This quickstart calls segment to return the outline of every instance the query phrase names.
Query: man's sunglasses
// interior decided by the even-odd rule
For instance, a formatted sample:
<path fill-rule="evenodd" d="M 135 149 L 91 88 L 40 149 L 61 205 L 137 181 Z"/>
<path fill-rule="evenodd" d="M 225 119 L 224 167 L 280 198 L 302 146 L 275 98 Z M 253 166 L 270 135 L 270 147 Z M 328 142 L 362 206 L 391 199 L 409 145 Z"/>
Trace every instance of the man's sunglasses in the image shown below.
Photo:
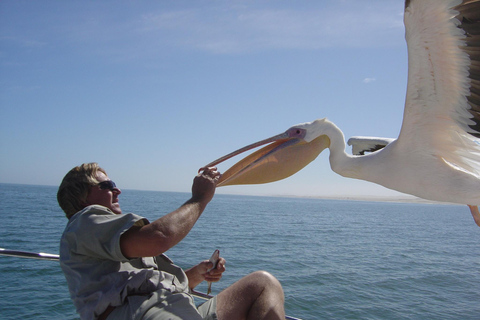
<path fill-rule="evenodd" d="M 105 190 L 107 189 L 113 191 L 115 187 L 116 189 L 116 184 L 111 180 L 108 180 L 98 183 L 98 187 L 99 186 L 101 190 Z"/>

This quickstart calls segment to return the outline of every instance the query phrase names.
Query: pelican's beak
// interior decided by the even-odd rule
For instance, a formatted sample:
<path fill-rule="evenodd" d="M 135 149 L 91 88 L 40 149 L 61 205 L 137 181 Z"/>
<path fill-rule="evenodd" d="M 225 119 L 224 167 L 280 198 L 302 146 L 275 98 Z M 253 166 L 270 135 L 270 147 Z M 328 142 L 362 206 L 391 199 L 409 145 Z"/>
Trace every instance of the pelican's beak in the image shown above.
<path fill-rule="evenodd" d="M 331 144 L 328 136 L 322 135 L 311 141 L 307 142 L 300 137 L 293 137 L 288 131 L 284 133 L 252 144 L 231 153 L 212 162 L 201 169 L 218 164 L 236 155 L 268 143 L 270 144 L 255 152 L 240 161 L 224 172 L 216 186 L 221 186 L 247 184 L 259 184 L 277 181 L 288 177 L 299 171 L 312 161 L 326 148 Z"/>

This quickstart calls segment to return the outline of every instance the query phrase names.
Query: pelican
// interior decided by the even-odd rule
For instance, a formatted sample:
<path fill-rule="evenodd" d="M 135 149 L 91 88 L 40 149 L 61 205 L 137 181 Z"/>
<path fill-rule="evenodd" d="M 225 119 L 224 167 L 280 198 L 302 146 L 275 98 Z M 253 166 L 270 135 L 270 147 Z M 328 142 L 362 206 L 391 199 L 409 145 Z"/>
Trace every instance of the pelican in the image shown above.
<path fill-rule="evenodd" d="M 405 5 L 404 20 L 406 31 L 405 36 L 408 48 L 408 82 L 402 127 L 398 139 L 356 137 L 349 140 L 349 144 L 353 146 L 353 155 L 345 151 L 346 145 L 343 133 L 335 124 L 325 118 L 293 126 L 283 133 L 249 145 L 220 158 L 203 167 L 215 166 L 225 160 L 251 149 L 268 144 L 240 161 L 225 172 L 217 186 L 268 183 L 289 177 L 300 170 L 312 161 L 326 148 L 330 149 L 329 163 L 333 171 L 342 176 L 369 181 L 397 191 L 430 200 L 468 205 L 476 224 L 480 226 L 480 125 L 480 0 L 406 0 Z"/>

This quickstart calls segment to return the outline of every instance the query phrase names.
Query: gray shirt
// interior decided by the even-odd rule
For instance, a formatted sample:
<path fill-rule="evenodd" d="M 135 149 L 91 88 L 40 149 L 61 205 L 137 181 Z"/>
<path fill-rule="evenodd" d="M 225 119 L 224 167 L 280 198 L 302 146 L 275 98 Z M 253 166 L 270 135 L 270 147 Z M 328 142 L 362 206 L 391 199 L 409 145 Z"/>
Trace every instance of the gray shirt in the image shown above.
<path fill-rule="evenodd" d="M 94 320 L 105 311 L 108 306 L 121 306 L 127 296 L 148 294 L 160 289 L 165 289 L 172 292 L 188 292 L 188 280 L 184 271 L 164 255 L 152 257 L 129 259 L 122 254 L 120 247 L 120 236 L 132 226 L 141 226 L 148 224 L 148 220 L 132 213 L 124 214 L 115 214 L 105 207 L 98 205 L 92 205 L 80 211 L 71 217 L 62 236 L 60 246 L 60 264 L 66 278 L 72 300 L 82 320 Z"/>

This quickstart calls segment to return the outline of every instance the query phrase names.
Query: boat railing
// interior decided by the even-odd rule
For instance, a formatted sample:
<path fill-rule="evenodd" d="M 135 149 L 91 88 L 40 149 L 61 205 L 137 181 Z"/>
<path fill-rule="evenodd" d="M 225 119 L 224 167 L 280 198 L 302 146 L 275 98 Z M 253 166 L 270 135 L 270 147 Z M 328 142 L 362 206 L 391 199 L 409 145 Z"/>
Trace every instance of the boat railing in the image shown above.
<path fill-rule="evenodd" d="M 14 250 L 10 250 L 2 248 L 0 248 L 0 256 L 7 256 L 23 258 L 35 259 L 40 260 L 59 261 L 59 254 L 54 254 L 39 252 L 39 253 L 23 251 Z M 191 294 L 196 297 L 201 299 L 208 300 L 214 296 L 196 291 L 192 291 Z M 286 320 L 301 320 L 301 319 L 289 316 L 286 316 Z"/>

